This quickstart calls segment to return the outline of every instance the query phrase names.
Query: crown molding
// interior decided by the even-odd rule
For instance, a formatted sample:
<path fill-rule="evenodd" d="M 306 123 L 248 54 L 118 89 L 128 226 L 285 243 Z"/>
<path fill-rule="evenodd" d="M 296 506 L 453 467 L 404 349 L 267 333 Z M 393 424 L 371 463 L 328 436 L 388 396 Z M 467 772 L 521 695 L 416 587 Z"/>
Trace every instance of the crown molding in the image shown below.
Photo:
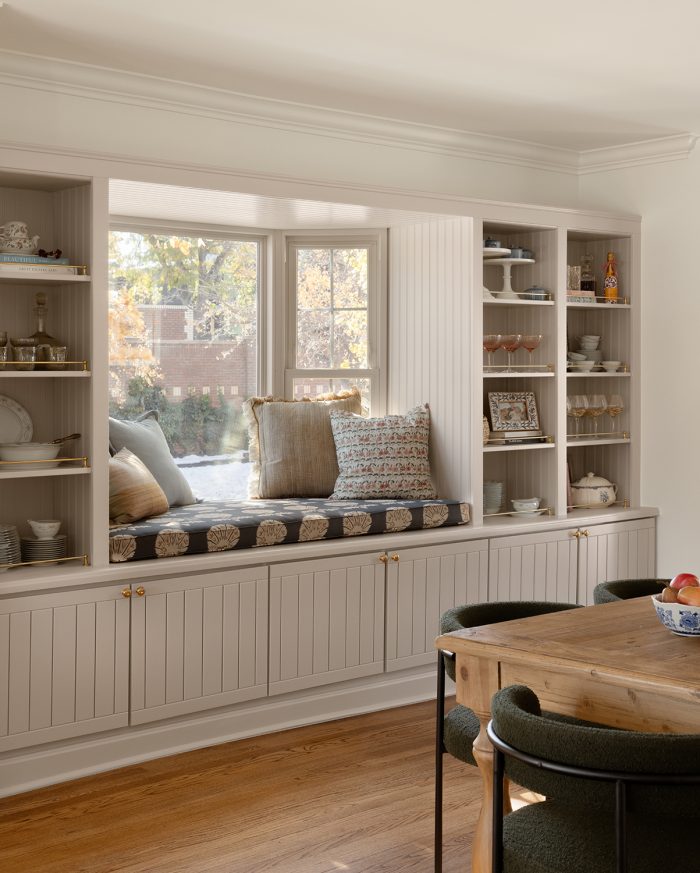
<path fill-rule="evenodd" d="M 693 148 L 696 138 L 688 133 L 611 147 L 579 151 L 520 140 L 280 100 L 108 68 L 0 49 L 0 83 L 15 87 L 171 112 L 194 117 L 204 117 L 236 123 L 411 150 L 423 151 L 566 174 L 579 175 L 638 165 L 686 158 Z"/>

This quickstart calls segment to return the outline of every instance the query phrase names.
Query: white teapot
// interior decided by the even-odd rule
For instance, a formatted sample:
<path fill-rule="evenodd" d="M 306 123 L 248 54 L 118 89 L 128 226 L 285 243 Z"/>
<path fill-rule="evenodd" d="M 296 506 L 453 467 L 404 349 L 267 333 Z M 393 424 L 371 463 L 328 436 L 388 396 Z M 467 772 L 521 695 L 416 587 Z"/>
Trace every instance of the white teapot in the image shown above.
<path fill-rule="evenodd" d="M 10 221 L 0 226 L 0 252 L 20 254 L 32 254 L 37 250 L 39 242 L 39 235 L 29 237 L 29 230 L 26 223 L 18 221 Z"/>
<path fill-rule="evenodd" d="M 578 506 L 601 506 L 613 504 L 616 500 L 617 486 L 606 479 L 590 472 L 577 482 L 572 484 L 571 488 L 574 496 L 573 503 Z"/>

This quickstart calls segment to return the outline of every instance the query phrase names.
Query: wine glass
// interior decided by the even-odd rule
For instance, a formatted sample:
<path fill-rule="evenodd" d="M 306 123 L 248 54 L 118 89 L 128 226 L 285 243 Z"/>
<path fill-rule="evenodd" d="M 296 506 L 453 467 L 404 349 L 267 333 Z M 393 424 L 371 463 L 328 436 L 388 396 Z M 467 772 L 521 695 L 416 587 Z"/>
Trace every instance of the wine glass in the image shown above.
<path fill-rule="evenodd" d="M 522 348 L 526 349 L 529 355 L 529 365 L 532 369 L 533 351 L 537 349 L 543 339 L 543 335 L 522 335 L 521 342 Z"/>
<path fill-rule="evenodd" d="M 508 335 L 502 335 L 500 345 L 507 353 L 507 363 L 506 372 L 513 372 L 512 359 L 513 353 L 519 349 L 521 345 L 522 335 L 518 334 L 510 334 Z"/>
<path fill-rule="evenodd" d="M 502 338 L 500 334 L 483 335 L 483 348 L 486 353 L 487 351 L 488 359 L 487 367 L 492 368 L 493 366 L 493 353 L 499 349 L 501 345 Z"/>
<path fill-rule="evenodd" d="M 605 413 L 608 407 L 608 404 L 606 396 L 602 394 L 593 394 L 588 399 L 588 409 L 587 414 L 593 418 L 593 424 L 594 426 L 593 432 L 596 436 L 598 432 L 598 418 Z"/>
<path fill-rule="evenodd" d="M 614 434 L 616 431 L 616 417 L 620 415 L 624 410 L 624 404 L 622 396 L 619 394 L 613 394 L 609 397 L 606 411 L 612 420 L 611 430 Z"/>
<path fill-rule="evenodd" d="M 586 395 L 571 395 L 567 397 L 567 411 L 570 416 L 574 418 L 575 424 L 575 436 L 578 436 L 580 432 L 580 419 L 586 414 L 588 407 L 588 399 Z"/>

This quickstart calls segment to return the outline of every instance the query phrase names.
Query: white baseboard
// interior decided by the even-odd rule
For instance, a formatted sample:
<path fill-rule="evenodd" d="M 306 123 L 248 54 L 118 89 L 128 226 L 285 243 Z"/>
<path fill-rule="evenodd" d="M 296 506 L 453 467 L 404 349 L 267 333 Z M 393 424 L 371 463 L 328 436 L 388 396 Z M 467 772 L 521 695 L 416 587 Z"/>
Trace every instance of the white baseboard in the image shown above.
<path fill-rule="evenodd" d="M 132 726 L 107 733 L 74 739 L 0 756 L 0 798 L 148 760 L 244 738 L 410 704 L 430 699 L 435 694 L 435 675 L 432 666 L 397 673 L 353 680 L 336 685 L 269 698 L 148 725 Z"/>

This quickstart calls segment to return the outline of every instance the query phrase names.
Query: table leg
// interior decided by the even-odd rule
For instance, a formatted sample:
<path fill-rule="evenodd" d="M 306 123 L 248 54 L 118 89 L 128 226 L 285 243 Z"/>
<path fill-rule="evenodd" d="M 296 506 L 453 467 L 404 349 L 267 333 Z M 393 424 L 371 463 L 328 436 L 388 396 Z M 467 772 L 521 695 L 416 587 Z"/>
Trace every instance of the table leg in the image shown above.
<path fill-rule="evenodd" d="M 473 745 L 473 753 L 481 774 L 483 786 L 482 806 L 474 835 L 472 851 L 472 873 L 492 873 L 492 819 L 493 797 L 493 762 L 494 754 L 493 747 L 487 735 L 486 728 L 490 719 L 490 715 L 480 717 L 481 729 Z M 504 815 L 512 811 L 510 801 L 508 780 L 504 780 Z"/>

